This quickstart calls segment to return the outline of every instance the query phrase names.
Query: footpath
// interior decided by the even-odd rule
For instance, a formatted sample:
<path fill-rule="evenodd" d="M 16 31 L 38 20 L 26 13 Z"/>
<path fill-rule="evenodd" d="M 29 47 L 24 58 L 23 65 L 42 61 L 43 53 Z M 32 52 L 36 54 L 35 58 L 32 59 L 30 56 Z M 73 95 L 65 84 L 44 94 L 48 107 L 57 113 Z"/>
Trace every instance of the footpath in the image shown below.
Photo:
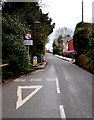
<path fill-rule="evenodd" d="M 53 55 L 56 57 L 67 61 L 73 64 L 75 61 L 75 59 L 65 57 L 57 55 Z"/>
<path fill-rule="evenodd" d="M 36 66 L 34 66 L 34 68 L 39 69 L 44 69 L 47 63 L 46 61 L 41 63 L 40 63 Z"/>

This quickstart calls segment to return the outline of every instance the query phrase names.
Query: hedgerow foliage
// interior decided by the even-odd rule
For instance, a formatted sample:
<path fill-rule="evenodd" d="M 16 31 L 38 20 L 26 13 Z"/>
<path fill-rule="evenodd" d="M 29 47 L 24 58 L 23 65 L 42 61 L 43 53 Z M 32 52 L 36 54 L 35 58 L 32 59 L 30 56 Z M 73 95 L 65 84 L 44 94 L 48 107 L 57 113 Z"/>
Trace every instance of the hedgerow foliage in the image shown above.
<path fill-rule="evenodd" d="M 9 65 L 5 67 L 3 67 L 3 76 L 5 80 L 11 76 L 18 76 L 25 73 L 26 71 L 30 70 L 28 64 L 28 58 L 27 49 L 26 49 L 24 44 L 23 43 L 24 37 L 23 37 L 26 32 L 27 34 L 28 30 L 32 35 L 33 42 L 33 46 L 30 46 L 29 53 L 31 56 L 31 60 L 32 62 L 32 57 L 36 55 L 38 57 L 38 61 L 40 61 L 41 55 L 44 54 L 44 50 L 48 35 L 52 33 L 53 31 L 54 26 L 52 23 L 51 25 L 52 19 L 48 17 L 48 14 L 43 14 L 42 11 L 38 5 L 38 3 L 36 2 L 8 2 L 3 5 L 2 18 L 2 29 L 3 27 L 2 34 L 2 59 L 3 63 L 8 63 Z M 39 24 L 36 24 L 36 21 L 39 21 Z"/>
<path fill-rule="evenodd" d="M 22 37 L 24 32 L 24 28 L 22 24 L 14 18 L 11 18 L 10 16 L 6 16 L 8 17 L 2 19 L 2 29 L 3 27 L 2 32 L 2 58 L 3 58 L 2 60 L 3 64 L 7 63 L 10 65 L 8 66 L 9 70 L 7 72 L 4 68 L 8 68 L 7 67 L 3 67 L 4 70 L 3 71 L 3 75 L 9 77 L 11 76 L 15 76 L 13 75 L 17 76 L 20 75 L 23 70 L 27 67 L 28 67 L 28 58 L 26 49 L 23 43 Z M 5 75 L 4 74 L 5 72 Z"/>
<path fill-rule="evenodd" d="M 94 73 L 94 24 L 88 23 L 78 23 L 75 29 L 74 36 L 74 48 L 78 54 L 77 53 L 76 59 L 76 63 L 83 68 L 93 73 Z"/>

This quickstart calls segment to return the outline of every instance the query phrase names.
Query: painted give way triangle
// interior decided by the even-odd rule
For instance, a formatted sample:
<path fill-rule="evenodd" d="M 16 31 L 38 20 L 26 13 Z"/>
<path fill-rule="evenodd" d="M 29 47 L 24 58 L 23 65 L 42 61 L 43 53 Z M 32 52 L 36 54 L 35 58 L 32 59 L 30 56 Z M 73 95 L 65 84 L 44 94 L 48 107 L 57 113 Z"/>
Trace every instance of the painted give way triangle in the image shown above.
<path fill-rule="evenodd" d="M 16 103 L 16 109 L 17 109 L 27 102 L 30 98 L 36 94 L 43 86 L 38 86 L 40 85 L 36 86 L 18 86 L 17 94 L 18 98 L 17 102 Z M 23 99 L 22 98 L 22 90 L 25 89 L 23 90 L 28 89 L 36 89 L 28 95 L 28 96 Z"/>

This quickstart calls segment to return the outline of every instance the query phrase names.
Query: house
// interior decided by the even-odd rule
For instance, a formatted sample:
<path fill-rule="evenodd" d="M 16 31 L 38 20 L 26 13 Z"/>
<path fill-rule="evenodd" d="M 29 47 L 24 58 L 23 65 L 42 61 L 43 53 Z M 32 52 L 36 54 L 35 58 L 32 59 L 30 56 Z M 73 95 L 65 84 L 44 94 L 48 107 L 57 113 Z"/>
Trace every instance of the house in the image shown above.
<path fill-rule="evenodd" d="M 70 52 L 68 53 L 75 51 L 76 52 L 74 49 L 73 41 L 73 37 L 71 38 L 70 38 L 64 42 L 63 43 L 63 50 L 64 54 L 66 52 Z"/>
<path fill-rule="evenodd" d="M 68 51 L 74 51 L 73 38 L 72 38 L 68 40 Z"/>
<path fill-rule="evenodd" d="M 63 52 L 68 51 L 68 42 L 63 42 Z"/>

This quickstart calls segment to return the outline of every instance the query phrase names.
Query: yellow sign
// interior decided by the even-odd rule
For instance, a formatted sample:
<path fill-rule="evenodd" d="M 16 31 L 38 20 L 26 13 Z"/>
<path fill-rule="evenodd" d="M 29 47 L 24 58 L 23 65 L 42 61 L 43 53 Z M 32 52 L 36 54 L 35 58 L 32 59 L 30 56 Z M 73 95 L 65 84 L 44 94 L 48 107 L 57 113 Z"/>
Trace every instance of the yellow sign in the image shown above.
<path fill-rule="evenodd" d="M 37 66 L 37 57 L 35 55 L 33 58 L 33 66 Z"/>

